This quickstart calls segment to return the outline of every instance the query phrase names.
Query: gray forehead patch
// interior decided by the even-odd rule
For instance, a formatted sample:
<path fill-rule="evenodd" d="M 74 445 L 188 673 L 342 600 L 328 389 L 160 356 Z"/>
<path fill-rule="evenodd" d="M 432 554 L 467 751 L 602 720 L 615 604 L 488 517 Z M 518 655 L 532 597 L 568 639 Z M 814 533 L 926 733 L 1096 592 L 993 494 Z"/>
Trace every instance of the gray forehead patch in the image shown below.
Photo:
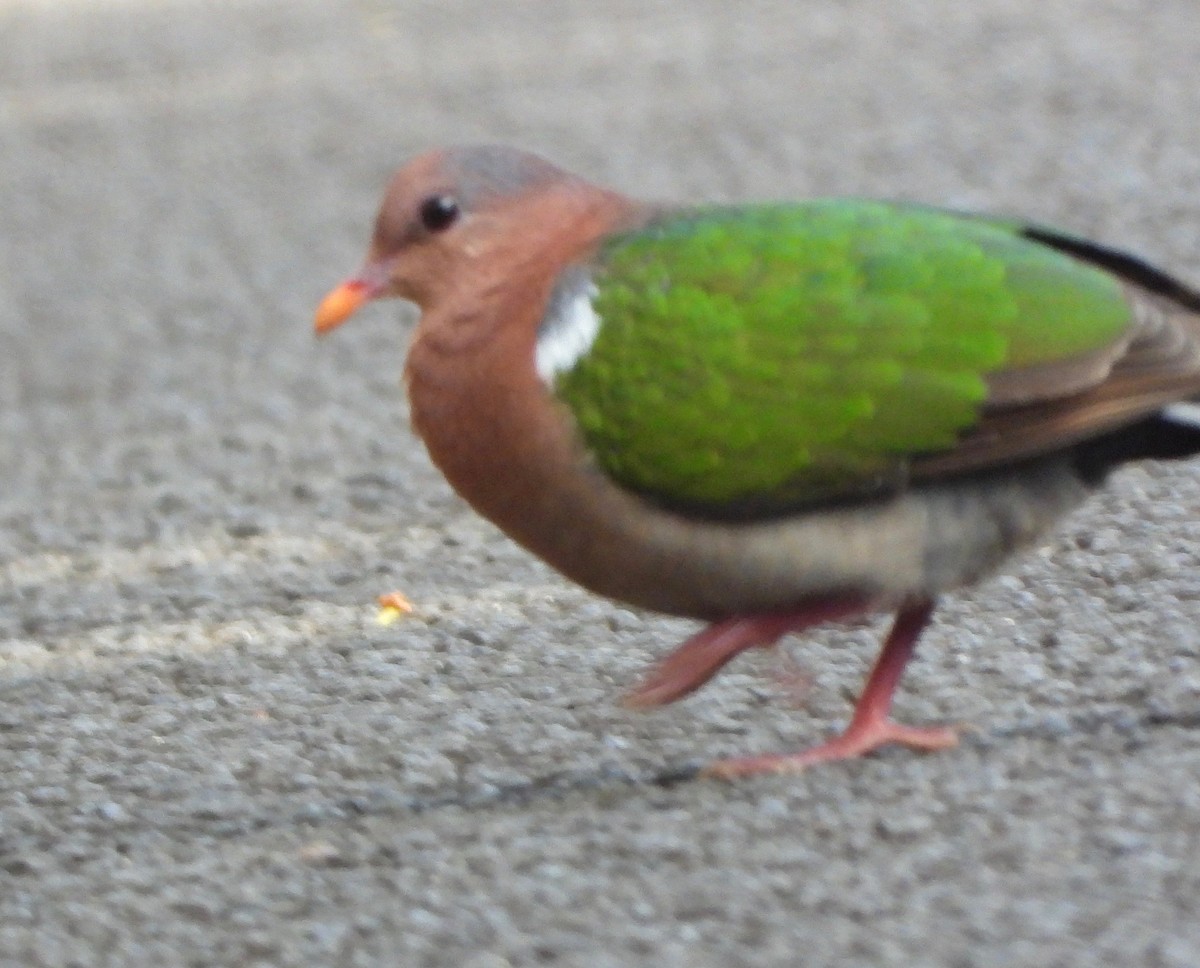
<path fill-rule="evenodd" d="M 490 196 L 520 194 L 540 183 L 562 175 L 561 171 L 541 158 L 507 147 L 495 145 L 451 148 L 446 153 L 446 164 L 457 185 L 461 201 L 469 208 Z"/>

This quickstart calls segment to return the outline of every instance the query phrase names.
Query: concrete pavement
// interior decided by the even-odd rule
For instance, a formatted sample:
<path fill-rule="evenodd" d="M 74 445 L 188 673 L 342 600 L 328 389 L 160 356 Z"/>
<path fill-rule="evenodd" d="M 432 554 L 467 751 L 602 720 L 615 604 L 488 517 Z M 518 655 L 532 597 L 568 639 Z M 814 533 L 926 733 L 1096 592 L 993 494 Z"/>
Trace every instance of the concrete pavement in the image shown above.
<path fill-rule="evenodd" d="M 899 701 L 907 718 L 973 723 L 961 749 L 927 758 L 896 750 L 861 762 L 732 786 L 686 779 L 688 765 L 704 757 L 809 744 L 844 718 L 880 629 L 830 630 L 789 646 L 815 680 L 802 700 L 788 693 L 777 658 L 750 655 L 699 696 L 649 716 L 620 709 L 620 693 L 691 626 L 633 613 L 573 589 L 463 508 L 413 442 L 397 377 L 410 314 L 381 306 L 319 346 L 308 331 L 314 301 L 359 259 L 383 179 L 405 156 L 434 143 L 498 140 L 538 150 L 601 181 L 652 197 L 721 199 L 846 193 L 909 198 L 1031 216 L 1127 247 L 1200 281 L 1200 8 L 1192 0 L 932 1 L 922 4 L 482 3 L 5 0 L 0 7 L 0 750 L 0 965 L 802 966 L 1196 966 L 1200 957 L 1200 464 L 1131 468 L 1016 572 L 944 605 Z M 416 615 L 387 629 L 374 625 L 373 595 L 395 586 L 413 598 Z"/>

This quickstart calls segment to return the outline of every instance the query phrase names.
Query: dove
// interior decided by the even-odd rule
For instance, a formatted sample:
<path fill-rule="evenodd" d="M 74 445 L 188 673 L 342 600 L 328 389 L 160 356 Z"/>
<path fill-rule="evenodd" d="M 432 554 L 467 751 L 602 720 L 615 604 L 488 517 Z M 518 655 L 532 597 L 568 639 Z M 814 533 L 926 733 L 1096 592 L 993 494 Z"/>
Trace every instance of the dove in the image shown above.
<path fill-rule="evenodd" d="M 627 699 L 635 707 L 667 704 L 697 690 L 738 654 L 818 626 L 885 612 L 896 616 L 845 731 L 809 750 L 715 760 L 705 772 L 725 778 L 793 771 L 898 744 L 923 751 L 954 746 L 956 729 L 902 724 L 891 718 L 893 694 L 941 595 L 973 585 L 1041 541 L 1124 461 L 1187 458 L 1200 445 L 1200 292 L 1135 257 L 1045 226 L 912 204 L 849 198 L 733 204 L 669 205 L 640 201 L 573 175 L 534 155 L 501 146 L 463 146 L 426 151 L 400 168 L 387 186 L 363 266 L 319 303 L 315 329 L 328 333 L 372 300 L 398 296 L 421 309 L 404 368 L 413 428 L 455 492 L 513 539 L 582 587 L 637 608 L 700 620 L 707 625 L 654 667 Z"/>

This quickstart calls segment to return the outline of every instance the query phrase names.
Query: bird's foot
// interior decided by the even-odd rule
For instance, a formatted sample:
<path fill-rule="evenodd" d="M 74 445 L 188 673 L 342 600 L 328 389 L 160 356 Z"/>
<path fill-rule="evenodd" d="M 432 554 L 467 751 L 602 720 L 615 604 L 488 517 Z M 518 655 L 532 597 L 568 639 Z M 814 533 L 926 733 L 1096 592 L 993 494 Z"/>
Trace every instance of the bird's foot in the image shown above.
<path fill-rule="evenodd" d="M 702 770 L 702 775 L 729 780 L 763 774 L 798 773 L 815 764 L 857 758 L 888 745 L 900 745 L 922 751 L 935 751 L 954 747 L 958 742 L 958 730 L 950 727 L 912 727 L 884 718 L 851 725 L 845 732 L 827 742 L 798 753 L 716 760 Z"/>

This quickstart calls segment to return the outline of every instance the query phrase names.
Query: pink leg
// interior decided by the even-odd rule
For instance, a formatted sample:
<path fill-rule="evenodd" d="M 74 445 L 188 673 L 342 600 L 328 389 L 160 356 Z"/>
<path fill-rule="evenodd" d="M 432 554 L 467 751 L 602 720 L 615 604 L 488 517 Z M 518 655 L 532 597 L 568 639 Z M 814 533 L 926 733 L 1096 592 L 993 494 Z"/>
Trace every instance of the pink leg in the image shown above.
<path fill-rule="evenodd" d="M 671 703 L 703 686 L 725 665 L 740 653 L 752 648 L 771 646 L 786 634 L 805 630 L 820 624 L 861 614 L 868 606 L 862 600 L 836 599 L 816 603 L 795 612 L 736 617 L 715 623 L 690 638 L 654 667 L 646 678 L 625 698 L 625 705 L 634 708 L 647 708 Z"/>
<path fill-rule="evenodd" d="M 768 773 L 799 772 L 816 763 L 859 757 L 887 744 L 898 744 L 929 751 L 953 747 L 957 742 L 956 731 L 948 728 L 916 728 L 896 723 L 889 716 L 895 692 L 907 663 L 913 655 L 919 636 L 932 615 L 933 602 L 922 602 L 907 607 L 899 612 L 856 707 L 850 724 L 842 734 L 823 744 L 799 753 L 719 760 L 706 767 L 704 774 L 725 779 Z"/>

